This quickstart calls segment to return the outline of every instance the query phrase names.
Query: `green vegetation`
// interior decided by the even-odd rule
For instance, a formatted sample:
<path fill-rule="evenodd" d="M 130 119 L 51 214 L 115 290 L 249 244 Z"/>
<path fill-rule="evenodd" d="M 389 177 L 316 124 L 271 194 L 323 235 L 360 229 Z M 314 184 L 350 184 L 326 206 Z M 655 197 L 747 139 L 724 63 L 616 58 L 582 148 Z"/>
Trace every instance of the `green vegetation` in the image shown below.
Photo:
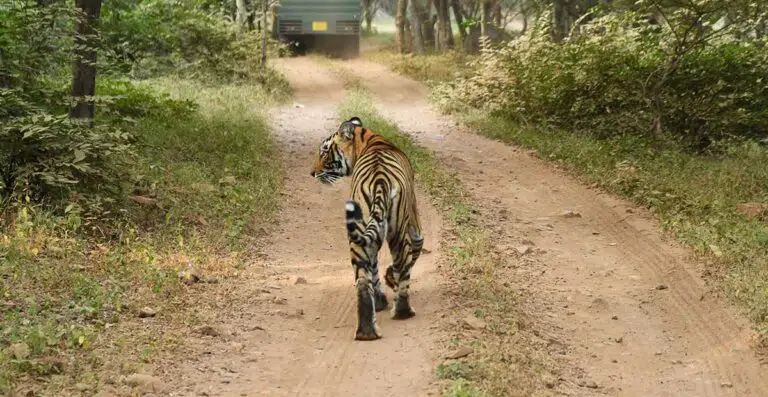
<path fill-rule="evenodd" d="M 74 27 L 83 20 L 69 3 L 16 1 L 0 7 L 0 288 L 0 394 L 28 391 L 49 395 L 60 395 L 113 382 L 117 375 L 131 373 L 178 345 L 177 334 L 191 318 L 196 296 L 203 293 L 188 272 L 207 280 L 236 276 L 253 253 L 245 248 L 271 218 L 281 174 L 274 167 L 276 155 L 264 108 L 287 97 L 287 84 L 271 69 L 261 76 L 256 57 L 245 56 L 255 47 L 252 33 L 237 35 L 233 25 L 202 2 L 148 1 L 107 2 L 103 8 L 98 40 L 88 41 L 98 56 L 93 118 L 69 118 Z M 193 83 L 192 77 L 217 84 Z"/>
<path fill-rule="evenodd" d="M 378 56 L 400 73 L 434 83 L 434 100 L 447 112 L 456 113 L 480 134 L 536 150 L 543 159 L 563 164 L 589 182 L 654 210 L 666 229 L 691 246 L 708 264 L 708 273 L 735 301 L 740 302 L 763 336 L 768 338 L 768 167 L 765 140 L 768 129 L 768 66 L 765 17 L 768 9 L 754 1 L 727 2 L 710 0 L 694 3 L 652 1 L 593 8 L 588 13 L 565 15 L 556 0 L 552 10 L 541 9 L 534 24 L 519 38 L 498 44 L 482 43 L 482 52 L 462 64 L 447 64 L 454 55 L 443 54 L 415 57 L 388 54 Z M 437 72 L 426 65 L 446 62 Z M 561 29 L 565 19 L 570 28 Z M 449 76 L 444 70 L 457 71 Z"/>
<path fill-rule="evenodd" d="M 374 61 L 389 65 L 392 70 L 398 73 L 424 82 L 429 85 L 433 85 L 440 82 L 451 80 L 464 71 L 470 68 L 468 64 L 475 56 L 458 51 L 449 51 L 441 53 L 437 53 L 421 56 L 414 56 L 410 54 L 396 54 L 389 51 L 379 51 L 366 55 Z"/>
<path fill-rule="evenodd" d="M 551 369 L 541 361 L 534 360 L 535 347 L 524 332 L 519 331 L 522 315 L 517 305 L 515 290 L 504 283 L 502 258 L 493 252 L 489 232 L 475 217 L 472 205 L 463 186 L 454 174 L 447 172 L 434 155 L 377 113 L 368 94 L 359 87 L 351 92 L 340 108 L 340 118 L 345 119 L 355 116 L 360 117 L 366 127 L 386 137 L 407 154 L 415 169 L 417 180 L 426 190 L 437 208 L 441 209 L 448 224 L 444 237 L 453 255 L 447 259 L 451 279 L 458 281 L 449 293 L 461 303 L 457 306 L 469 306 L 475 309 L 475 316 L 481 316 L 487 327 L 470 334 L 463 333 L 452 326 L 453 338 L 446 348 L 472 347 L 474 351 L 470 357 L 441 364 L 436 369 L 439 378 L 446 381 L 444 392 L 446 396 L 477 397 L 485 395 L 528 396 L 541 389 L 545 378 L 550 377 Z M 454 321 L 461 322 L 463 313 L 456 311 Z M 349 83 L 349 74 L 341 74 Z"/>

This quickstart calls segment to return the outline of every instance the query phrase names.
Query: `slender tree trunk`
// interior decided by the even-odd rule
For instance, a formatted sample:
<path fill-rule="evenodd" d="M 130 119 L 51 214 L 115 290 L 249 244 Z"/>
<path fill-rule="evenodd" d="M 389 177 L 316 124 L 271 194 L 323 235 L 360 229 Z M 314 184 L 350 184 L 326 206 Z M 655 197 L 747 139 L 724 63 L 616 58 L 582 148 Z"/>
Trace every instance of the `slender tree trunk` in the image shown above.
<path fill-rule="evenodd" d="M 73 67 L 73 78 L 71 96 L 76 99 L 77 103 L 70 112 L 70 117 L 80 119 L 90 119 L 94 118 L 95 108 L 93 101 L 86 98 L 95 96 L 96 78 L 96 64 L 97 55 L 96 30 L 100 15 L 102 0 L 76 0 L 76 7 L 84 14 L 78 22 L 75 44 Z"/>
<path fill-rule="evenodd" d="M 369 35 L 372 31 L 372 20 L 373 16 L 372 14 L 373 0 L 362 0 L 363 18 L 365 25 L 364 31 Z"/>
<path fill-rule="evenodd" d="M 553 0 L 553 19 L 554 19 L 552 35 L 554 42 L 561 42 L 568 34 L 570 27 L 568 11 L 566 5 L 566 0 Z"/>
<path fill-rule="evenodd" d="M 247 20 L 247 16 L 248 12 L 247 11 L 246 0 L 236 0 L 236 22 L 238 33 L 242 33 L 246 31 Z"/>
<path fill-rule="evenodd" d="M 425 52 L 425 44 L 424 33 L 423 29 L 424 25 L 421 22 L 418 17 L 418 0 L 411 0 L 410 4 L 411 12 L 411 18 L 410 23 L 413 29 L 413 34 L 414 46 L 416 54 L 423 55 Z"/>
<path fill-rule="evenodd" d="M 267 27 L 267 17 L 269 6 L 269 0 L 262 0 L 262 18 L 261 23 L 263 27 L 263 31 L 261 33 L 261 37 L 262 41 L 261 46 L 261 54 L 260 73 L 262 81 L 266 82 L 266 74 L 267 52 L 267 34 L 268 36 Z"/>
<path fill-rule="evenodd" d="M 493 17 L 492 19 L 497 28 L 503 28 L 502 25 L 502 16 L 501 1 L 499 0 L 493 0 L 493 5 L 492 9 Z"/>
<path fill-rule="evenodd" d="M 397 0 L 396 25 L 396 40 L 398 48 L 399 53 L 403 54 L 406 53 L 406 30 L 407 16 L 406 16 L 408 1 L 406 0 Z"/>
<path fill-rule="evenodd" d="M 365 19 L 365 32 L 369 34 L 373 33 L 372 32 L 372 20 L 373 16 L 369 14 L 366 14 Z"/>
<path fill-rule="evenodd" d="M 274 4 L 268 6 L 271 16 L 271 32 L 272 38 L 276 40 L 279 38 L 278 23 L 278 13 L 277 6 Z M 262 1 L 268 1 L 264 0 Z M 267 29 L 267 27 L 264 28 Z"/>
<path fill-rule="evenodd" d="M 525 34 L 527 32 L 528 26 L 528 13 L 526 9 L 522 9 L 521 11 L 521 15 L 523 19 L 522 23 L 521 34 Z"/>
<path fill-rule="evenodd" d="M 435 6 L 436 4 L 438 19 L 438 30 L 440 38 L 438 47 L 443 50 L 453 48 L 455 43 L 454 42 L 452 28 L 450 23 L 449 0 L 437 0 Z"/>
<path fill-rule="evenodd" d="M 463 24 L 463 14 L 461 6 L 459 0 L 451 0 L 451 8 L 453 9 L 454 17 L 456 21 L 462 42 L 467 38 L 467 32 L 465 27 Z"/>
<path fill-rule="evenodd" d="M 424 6 L 423 0 L 411 0 L 411 10 L 413 15 L 420 26 L 419 28 L 421 36 L 423 39 L 423 46 L 426 48 L 434 48 L 435 42 L 435 37 L 433 25 L 431 24 L 429 16 L 428 8 Z"/>
<path fill-rule="evenodd" d="M 257 23 L 256 18 L 256 13 L 255 11 L 257 7 L 257 0 L 248 0 L 246 3 L 246 9 L 249 10 L 246 20 L 247 31 L 255 31 Z M 267 26 L 264 26 L 265 31 Z"/>
<path fill-rule="evenodd" d="M 492 1 L 490 0 L 483 0 L 482 4 L 481 15 L 481 36 L 488 36 L 488 26 L 490 19 L 491 15 Z"/>
<path fill-rule="evenodd" d="M 411 24 L 410 20 L 406 18 L 405 24 L 406 44 L 406 53 L 413 53 L 414 42 L 413 27 Z"/>

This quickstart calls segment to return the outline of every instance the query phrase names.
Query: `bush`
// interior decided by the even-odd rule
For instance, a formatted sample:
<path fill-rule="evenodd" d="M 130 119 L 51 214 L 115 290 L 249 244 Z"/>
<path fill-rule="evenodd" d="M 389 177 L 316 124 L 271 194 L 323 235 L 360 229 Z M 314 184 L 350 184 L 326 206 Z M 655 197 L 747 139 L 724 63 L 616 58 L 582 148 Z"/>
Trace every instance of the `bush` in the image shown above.
<path fill-rule="evenodd" d="M 214 77 L 227 79 L 252 77 L 258 72 L 261 43 L 261 33 L 248 31 L 238 36 L 236 26 L 222 10 L 213 8 L 204 2 L 173 0 L 123 0 L 105 7 L 102 17 L 101 28 L 105 48 L 110 56 L 106 62 L 108 67 L 125 72 L 130 71 L 135 77 L 144 78 L 153 77 L 171 72 L 189 74 L 199 77 Z M 273 54 L 277 52 L 279 44 L 270 37 L 268 41 L 268 51 Z"/>
<path fill-rule="evenodd" d="M 522 37 L 499 47 L 484 46 L 469 75 L 438 87 L 438 96 L 447 110 L 466 107 L 490 110 L 495 114 L 520 122 L 533 122 L 604 137 L 627 133 L 646 135 L 652 130 L 655 113 L 653 87 L 669 64 L 669 34 L 632 13 L 606 15 L 595 19 L 583 27 L 581 33 L 560 44 L 552 43 L 546 23 L 541 23 Z M 768 132 L 768 86 L 764 80 L 768 74 L 768 53 L 755 42 L 738 42 L 726 35 L 682 55 L 676 70 L 665 80 L 658 91 L 664 128 L 667 135 L 697 146 L 728 137 L 753 137 Z"/>

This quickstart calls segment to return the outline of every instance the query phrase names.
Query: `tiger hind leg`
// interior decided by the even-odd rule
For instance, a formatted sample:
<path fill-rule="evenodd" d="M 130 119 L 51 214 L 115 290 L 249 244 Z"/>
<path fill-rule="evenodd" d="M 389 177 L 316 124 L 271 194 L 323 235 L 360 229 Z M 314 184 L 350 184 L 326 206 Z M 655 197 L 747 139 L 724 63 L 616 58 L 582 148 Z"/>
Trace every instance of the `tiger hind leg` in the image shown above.
<path fill-rule="evenodd" d="M 358 306 L 358 318 L 355 336 L 355 340 L 375 340 L 381 338 L 381 334 L 377 326 L 375 304 L 375 297 L 373 283 L 371 279 L 371 272 L 364 266 L 356 267 L 357 277 L 356 283 Z"/>
<path fill-rule="evenodd" d="M 375 307 L 375 311 L 378 312 L 385 310 L 388 306 L 388 301 L 381 282 L 379 275 L 379 269 L 377 263 L 372 266 L 371 273 L 371 278 L 372 282 L 374 299 Z"/>
<path fill-rule="evenodd" d="M 381 334 L 376 323 L 376 309 L 383 303 L 385 308 L 387 304 L 378 275 L 377 264 L 378 253 L 383 243 L 383 238 L 386 233 L 386 221 L 382 221 L 381 218 L 373 217 L 366 223 L 362 220 L 362 210 L 356 202 L 349 200 L 346 205 L 346 218 L 348 235 L 350 246 L 351 261 L 355 270 L 356 290 L 358 305 L 358 318 L 355 340 L 375 340 L 381 338 Z"/>
<path fill-rule="evenodd" d="M 423 237 L 419 231 L 415 228 L 411 226 L 408 236 L 402 241 L 398 241 L 393 244 L 390 242 L 391 251 L 393 259 L 393 264 L 386 269 L 385 276 L 385 281 L 389 287 L 393 289 L 395 297 L 395 302 L 391 313 L 393 319 L 407 319 L 415 316 L 416 312 L 411 305 L 409 292 L 411 279 L 411 271 L 416 261 L 420 256 L 423 245 Z"/>

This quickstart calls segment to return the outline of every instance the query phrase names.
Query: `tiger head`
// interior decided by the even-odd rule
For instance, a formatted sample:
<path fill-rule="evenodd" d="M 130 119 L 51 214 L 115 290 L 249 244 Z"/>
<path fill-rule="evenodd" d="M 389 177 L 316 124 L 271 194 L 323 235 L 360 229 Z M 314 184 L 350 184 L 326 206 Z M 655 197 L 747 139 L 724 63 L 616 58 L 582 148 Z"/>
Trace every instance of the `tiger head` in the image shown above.
<path fill-rule="evenodd" d="M 342 122 L 339 128 L 335 133 L 323 140 L 316 155 L 315 163 L 311 171 L 311 176 L 317 179 L 322 183 L 331 184 L 337 181 L 343 177 L 351 174 L 353 159 L 353 148 L 354 136 L 356 128 L 362 127 L 362 121 L 357 117 L 353 117 L 346 121 Z"/>

